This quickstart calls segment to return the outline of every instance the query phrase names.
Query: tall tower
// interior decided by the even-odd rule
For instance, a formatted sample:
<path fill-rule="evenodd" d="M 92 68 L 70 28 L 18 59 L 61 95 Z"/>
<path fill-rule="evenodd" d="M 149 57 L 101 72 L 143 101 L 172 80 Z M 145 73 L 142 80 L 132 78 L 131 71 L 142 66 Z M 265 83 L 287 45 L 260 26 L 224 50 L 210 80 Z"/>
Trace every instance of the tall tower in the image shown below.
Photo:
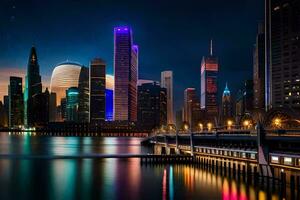
<path fill-rule="evenodd" d="M 215 120 L 217 116 L 218 109 L 217 100 L 217 82 L 219 66 L 217 57 L 213 55 L 213 50 L 212 41 L 211 39 L 210 46 L 210 52 L 209 56 L 205 56 L 202 58 L 201 67 L 201 109 L 205 110 L 206 114 L 206 118 L 209 120 Z"/>
<path fill-rule="evenodd" d="M 33 108 L 33 97 L 38 94 L 42 93 L 42 86 L 40 72 L 39 67 L 36 50 L 35 47 L 32 47 L 30 53 L 28 62 L 27 73 L 25 82 L 24 107 L 24 113 L 25 111 L 24 118 L 24 122 L 26 126 L 32 126 L 34 123 L 34 118 L 35 112 Z"/>
<path fill-rule="evenodd" d="M 105 119 L 105 99 L 106 79 L 106 66 L 105 62 L 101 59 L 97 58 L 97 59 L 92 60 L 90 66 L 90 119 L 90 123 L 96 125 L 104 121 Z"/>
<path fill-rule="evenodd" d="M 174 124 L 173 107 L 173 72 L 171 71 L 164 71 L 162 72 L 161 73 L 161 87 L 166 88 L 167 90 L 167 123 L 170 124 Z"/>
<path fill-rule="evenodd" d="M 23 97 L 22 78 L 20 77 L 10 77 L 9 94 L 9 126 L 12 127 L 16 126 L 23 125 Z"/>
<path fill-rule="evenodd" d="M 300 111 L 300 50 L 299 46 L 300 40 L 300 28 L 299 24 L 300 10 L 300 2 L 297 0 L 265 0 L 265 49 L 266 47 L 265 56 L 265 81 L 266 103 L 266 110 L 275 107 L 289 107 Z"/>
<path fill-rule="evenodd" d="M 231 95 L 229 88 L 228 90 L 227 82 L 222 96 L 222 103 L 221 116 L 221 122 L 224 126 L 226 122 L 226 121 L 233 118 L 233 111 Z"/>
<path fill-rule="evenodd" d="M 118 27 L 114 28 L 114 69 L 115 79 L 114 102 L 114 119 L 118 121 L 126 121 L 133 122 L 137 121 L 137 91 L 138 69 L 138 46 L 133 44 L 133 36 L 131 28 L 125 26 L 123 27 Z"/>
<path fill-rule="evenodd" d="M 253 53 L 253 84 L 254 100 L 253 104 L 254 108 L 260 110 L 264 110 L 265 108 L 265 54 L 265 41 L 264 28 L 264 24 L 260 23 L 258 27 L 258 32 L 256 37 L 256 41 Z"/>

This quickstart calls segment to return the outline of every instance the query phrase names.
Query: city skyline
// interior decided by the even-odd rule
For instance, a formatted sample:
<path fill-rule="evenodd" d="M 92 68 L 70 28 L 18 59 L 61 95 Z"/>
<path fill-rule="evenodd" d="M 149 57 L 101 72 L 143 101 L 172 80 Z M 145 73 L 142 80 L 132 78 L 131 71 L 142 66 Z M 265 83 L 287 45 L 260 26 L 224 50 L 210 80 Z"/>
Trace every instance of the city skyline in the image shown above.
<path fill-rule="evenodd" d="M 43 85 L 49 85 L 51 73 L 55 65 L 66 60 L 76 61 L 86 66 L 93 57 L 102 57 L 107 63 L 108 74 L 112 74 L 113 62 L 113 43 L 112 28 L 117 25 L 130 25 L 134 30 L 136 43 L 140 45 L 139 74 L 142 79 L 160 80 L 159 72 L 171 69 L 174 73 L 174 103 L 175 111 L 183 103 L 182 92 L 186 87 L 195 87 L 199 92 L 199 84 L 198 75 L 202 56 L 207 54 L 210 39 L 214 38 L 215 50 L 220 58 L 221 77 L 227 77 L 234 72 L 244 79 L 251 77 L 248 72 L 252 72 L 252 46 L 255 42 L 257 22 L 263 19 L 262 12 L 255 12 L 255 16 L 250 17 L 242 13 L 252 13 L 253 9 L 262 9 L 264 3 L 258 4 L 262 7 L 257 7 L 257 2 L 248 1 L 236 3 L 233 7 L 227 6 L 223 9 L 217 8 L 211 14 L 207 11 L 199 16 L 195 14 L 199 12 L 191 8 L 200 4 L 191 1 L 192 5 L 186 6 L 192 13 L 183 17 L 181 23 L 175 24 L 171 21 L 162 22 L 156 17 L 150 18 L 150 13 L 140 19 L 129 14 L 134 8 L 138 14 L 145 7 L 150 6 L 146 3 L 137 3 L 135 9 L 132 5 L 126 10 L 121 9 L 125 5 L 121 3 L 115 6 L 120 12 L 104 22 L 101 16 L 95 15 L 91 22 L 91 26 L 96 29 L 88 35 L 79 31 L 74 35 L 70 37 L 70 31 L 78 27 L 68 20 L 70 16 L 62 15 L 59 22 L 49 17 L 45 19 L 49 24 L 50 33 L 41 32 L 37 35 L 25 29 L 24 33 L 28 36 L 17 44 L 9 38 L 14 37 L 19 38 L 15 28 L 18 23 L 30 21 L 30 17 L 21 18 L 17 15 L 11 21 L 2 15 L 4 13 L 11 17 L 14 13 L 9 2 L 4 5 L 10 9 L 5 10 L 1 15 L 4 26 L 1 42 L 3 46 L 3 52 L 0 56 L 0 74 L 7 74 L 8 67 L 12 72 L 14 68 L 21 69 L 25 67 L 25 61 L 28 54 L 24 47 L 34 44 L 38 50 Z M 233 27 L 242 27 L 238 20 L 232 20 L 228 14 L 230 10 L 237 12 L 246 21 L 251 22 L 239 30 L 244 38 L 237 37 Z M 167 4 L 162 2 L 161 7 L 158 11 L 159 15 L 167 19 L 174 17 L 178 18 L 173 11 L 164 12 Z M 15 1 L 16 10 L 30 9 L 31 2 L 26 6 L 21 2 Z M 107 9 L 106 14 L 113 9 L 110 3 L 101 4 L 92 2 L 95 7 L 102 6 Z M 76 3 L 69 2 L 69 4 L 63 3 L 56 9 L 64 9 L 67 5 L 77 10 L 79 9 Z M 228 81 L 234 94 L 241 80 Z M 213 3 L 224 4 L 218 0 L 211 3 L 205 2 L 199 10 L 211 7 Z M 224 23 L 230 19 L 231 23 L 227 23 L 227 27 L 221 27 L 215 20 L 224 20 Z M 182 76 L 187 68 L 191 74 L 191 80 Z M 35 29 L 43 25 L 34 23 L 29 25 Z M 170 30 L 173 34 L 167 37 L 163 32 Z M 46 1 L 45 5 L 49 5 L 49 10 L 53 9 L 53 4 Z M 85 5 L 82 10 L 91 9 L 92 5 Z M 175 10 L 180 6 L 180 2 L 174 2 Z M 174 51 L 174 45 L 180 47 L 181 51 Z M 224 84 L 227 80 L 221 78 L 220 85 Z M 202 31 L 201 24 L 206 24 L 206 29 Z M 65 30 L 60 28 L 65 24 L 69 24 Z M 40 5 L 35 5 L 42 10 L 46 9 Z M 54 39 L 58 31 L 61 36 Z M 176 56 L 184 52 L 185 57 Z M 45 14 L 33 12 L 33 17 L 39 14 Z M 155 48 L 159 44 L 163 45 L 159 49 Z M 6 92 L 6 87 L 0 90 Z M 226 33 L 218 34 L 221 30 Z M 84 16 L 81 21 L 87 20 Z M 189 22 L 185 26 L 183 22 Z M 86 27 L 87 33 L 90 27 Z M 4 80 L 0 78 L 0 82 Z"/>

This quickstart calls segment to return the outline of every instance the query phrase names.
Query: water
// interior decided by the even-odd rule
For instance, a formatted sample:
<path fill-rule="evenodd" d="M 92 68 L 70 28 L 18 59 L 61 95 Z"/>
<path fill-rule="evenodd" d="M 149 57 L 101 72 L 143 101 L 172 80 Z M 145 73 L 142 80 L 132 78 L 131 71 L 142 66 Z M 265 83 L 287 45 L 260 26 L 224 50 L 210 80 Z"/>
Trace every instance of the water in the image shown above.
<path fill-rule="evenodd" d="M 248 186 L 242 182 L 238 182 L 234 180 L 211 173 L 199 168 L 186 165 L 141 165 L 139 159 L 19 159 L 14 159 L 0 159 L 0 199 L 110 199 L 161 199 L 165 200 L 170 199 L 202 199 L 206 200 L 213 199 L 235 200 L 260 199 L 278 199 L 278 196 L 269 192 L 268 193 L 253 186 Z M 80 137 L 41 137 L 26 135 L 13 136 L 6 133 L 0 133 L 0 154 L 37 155 L 69 155 L 97 153 L 102 154 L 107 154 L 130 153 L 134 154 L 141 153 L 146 153 L 150 150 L 140 146 L 141 139 L 137 138 L 102 138 Z"/>

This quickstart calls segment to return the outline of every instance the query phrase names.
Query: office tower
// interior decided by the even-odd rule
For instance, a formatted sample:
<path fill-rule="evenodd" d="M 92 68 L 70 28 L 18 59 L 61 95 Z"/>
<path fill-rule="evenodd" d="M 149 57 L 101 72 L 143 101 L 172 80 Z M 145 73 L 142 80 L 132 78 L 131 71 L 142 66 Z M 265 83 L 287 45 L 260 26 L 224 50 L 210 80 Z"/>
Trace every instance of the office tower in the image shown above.
<path fill-rule="evenodd" d="M 253 80 L 246 80 L 243 85 L 239 90 L 236 96 L 236 120 L 239 121 L 246 113 L 250 114 L 253 110 L 253 101 L 254 97 L 253 92 Z"/>
<path fill-rule="evenodd" d="M 88 123 L 89 121 L 89 69 L 86 67 L 82 66 L 81 69 L 79 77 L 78 89 L 79 95 L 78 115 L 78 122 L 83 123 Z"/>
<path fill-rule="evenodd" d="M 67 104 L 66 100 L 67 102 L 66 98 L 61 98 L 59 109 L 61 119 L 63 120 L 61 121 L 65 121 L 67 117 L 66 110 L 66 102 Z"/>
<path fill-rule="evenodd" d="M 118 121 L 126 121 L 133 122 L 137 121 L 137 91 L 138 69 L 138 49 L 137 45 L 133 45 L 133 36 L 131 28 L 127 27 L 115 27 L 114 30 L 114 71 L 115 79 L 114 102 L 114 119 Z"/>
<path fill-rule="evenodd" d="M 9 119 L 9 96 L 7 95 L 6 94 L 3 98 L 3 104 L 5 112 L 4 123 L 6 126 L 4 127 L 8 127 Z"/>
<path fill-rule="evenodd" d="M 156 82 L 152 82 L 154 83 L 145 83 L 140 86 L 138 86 L 138 124 L 145 129 L 149 130 L 160 127 L 163 125 L 167 125 L 167 93 L 166 88 L 161 88 L 159 84 Z"/>
<path fill-rule="evenodd" d="M 201 112 L 200 103 L 198 97 L 196 93 L 196 89 L 194 88 L 186 88 L 184 92 L 184 122 L 188 124 L 190 126 L 191 130 L 195 130 L 195 129 L 200 121 L 201 116 Z"/>
<path fill-rule="evenodd" d="M 264 24 L 260 23 L 258 27 L 258 32 L 256 37 L 256 41 L 253 53 L 253 84 L 254 100 L 253 105 L 254 103 L 254 108 L 258 110 L 264 110 L 265 108 L 265 41 L 264 28 Z"/>
<path fill-rule="evenodd" d="M 33 109 L 33 98 L 34 96 L 42 93 L 42 86 L 40 73 L 36 50 L 35 47 L 32 47 L 30 53 L 28 62 L 27 73 L 25 83 L 24 105 L 24 122 L 26 126 L 31 126 L 35 123 L 34 119 L 36 114 L 39 111 Z"/>
<path fill-rule="evenodd" d="M 35 112 L 32 119 L 33 119 L 33 121 L 32 125 L 35 126 L 44 126 L 48 124 L 49 120 L 49 104 L 50 94 L 47 87 L 45 91 L 46 92 L 35 94 L 32 98 L 32 105 L 33 109 Z"/>
<path fill-rule="evenodd" d="M 17 127 L 23 125 L 23 118 L 24 120 L 23 111 L 24 106 L 23 101 L 23 94 L 22 79 L 21 77 L 17 77 L 11 76 L 10 78 L 10 82 L 8 90 L 9 92 L 9 127 Z"/>
<path fill-rule="evenodd" d="M 95 125 L 99 124 L 105 120 L 105 100 L 106 78 L 106 65 L 104 61 L 102 59 L 96 58 L 91 61 L 90 66 L 90 110 L 90 123 Z"/>
<path fill-rule="evenodd" d="M 201 63 L 201 109 L 205 110 L 207 119 L 211 120 L 212 121 L 216 119 L 218 111 L 217 98 L 218 94 L 217 87 L 218 72 L 219 68 L 218 59 L 217 57 L 213 55 L 212 45 L 212 41 L 211 40 L 210 48 L 210 52 L 209 56 L 204 56 Z"/>
<path fill-rule="evenodd" d="M 106 106 L 105 113 L 105 120 L 108 121 L 113 121 L 113 100 L 114 82 L 114 76 L 110 75 L 106 75 L 106 82 L 105 101 L 105 108 Z"/>
<path fill-rule="evenodd" d="M 89 118 L 89 69 L 78 63 L 74 62 L 66 61 L 68 62 L 63 62 L 57 65 L 54 69 L 52 73 L 50 85 L 50 89 L 51 93 L 56 93 L 56 99 L 59 107 L 62 98 L 66 98 L 66 89 L 73 87 L 77 87 L 79 90 L 79 116 L 78 122 L 88 122 Z M 56 121 L 63 121 L 64 119 L 61 115 Z"/>
<path fill-rule="evenodd" d="M 0 127 L 7 127 L 8 125 L 8 121 L 5 107 L 3 103 L 2 102 L 1 100 L 0 103 Z"/>
<path fill-rule="evenodd" d="M 57 104 L 56 97 L 56 93 L 51 92 L 49 98 L 49 122 L 56 122 L 58 117 Z"/>
<path fill-rule="evenodd" d="M 161 87 L 163 87 L 167 89 L 167 123 L 170 124 L 174 124 L 173 107 L 173 72 L 171 71 L 164 71 L 162 72 L 161 73 Z"/>
<path fill-rule="evenodd" d="M 222 105 L 220 115 L 220 120 L 222 125 L 226 125 L 228 120 L 233 120 L 233 116 L 232 99 L 231 94 L 229 88 L 228 90 L 227 82 L 222 96 Z"/>
<path fill-rule="evenodd" d="M 300 50 L 299 46 L 300 34 L 300 26 L 299 22 L 300 12 L 300 2 L 297 0 L 265 0 L 265 33 L 266 50 L 265 54 L 266 68 L 265 78 L 266 104 L 266 108 L 269 109 L 275 107 L 289 107 L 299 111 L 300 107 Z"/>
<path fill-rule="evenodd" d="M 79 89 L 75 87 L 72 87 L 66 90 L 66 121 L 73 122 L 78 122 L 78 117 L 79 111 L 78 113 L 79 101 Z"/>
<path fill-rule="evenodd" d="M 176 127 L 178 130 L 182 128 L 183 124 L 183 109 L 179 109 L 181 110 L 176 111 Z"/>

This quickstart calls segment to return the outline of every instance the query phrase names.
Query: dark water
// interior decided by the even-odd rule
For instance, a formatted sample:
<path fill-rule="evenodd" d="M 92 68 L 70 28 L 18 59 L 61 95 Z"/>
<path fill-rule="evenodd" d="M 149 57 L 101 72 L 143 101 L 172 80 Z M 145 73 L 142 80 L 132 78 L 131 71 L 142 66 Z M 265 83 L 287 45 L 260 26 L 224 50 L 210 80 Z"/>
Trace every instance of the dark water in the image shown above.
<path fill-rule="evenodd" d="M 211 173 L 199 168 L 186 165 L 141 165 L 139 159 L 0 159 L 0 199 L 110 199 L 161 199 L 165 200 L 170 199 L 222 199 L 226 200 L 279 199 L 276 195 L 268 193 L 264 191 L 237 181 Z M 0 154 L 19 154 L 26 155 L 30 154 L 39 155 L 70 155 L 96 153 L 102 154 L 133 153 L 145 153 L 149 150 L 140 146 L 140 139 L 136 138 L 111 138 L 71 137 L 41 137 L 26 135 L 12 136 L 7 133 L 0 133 Z"/>

